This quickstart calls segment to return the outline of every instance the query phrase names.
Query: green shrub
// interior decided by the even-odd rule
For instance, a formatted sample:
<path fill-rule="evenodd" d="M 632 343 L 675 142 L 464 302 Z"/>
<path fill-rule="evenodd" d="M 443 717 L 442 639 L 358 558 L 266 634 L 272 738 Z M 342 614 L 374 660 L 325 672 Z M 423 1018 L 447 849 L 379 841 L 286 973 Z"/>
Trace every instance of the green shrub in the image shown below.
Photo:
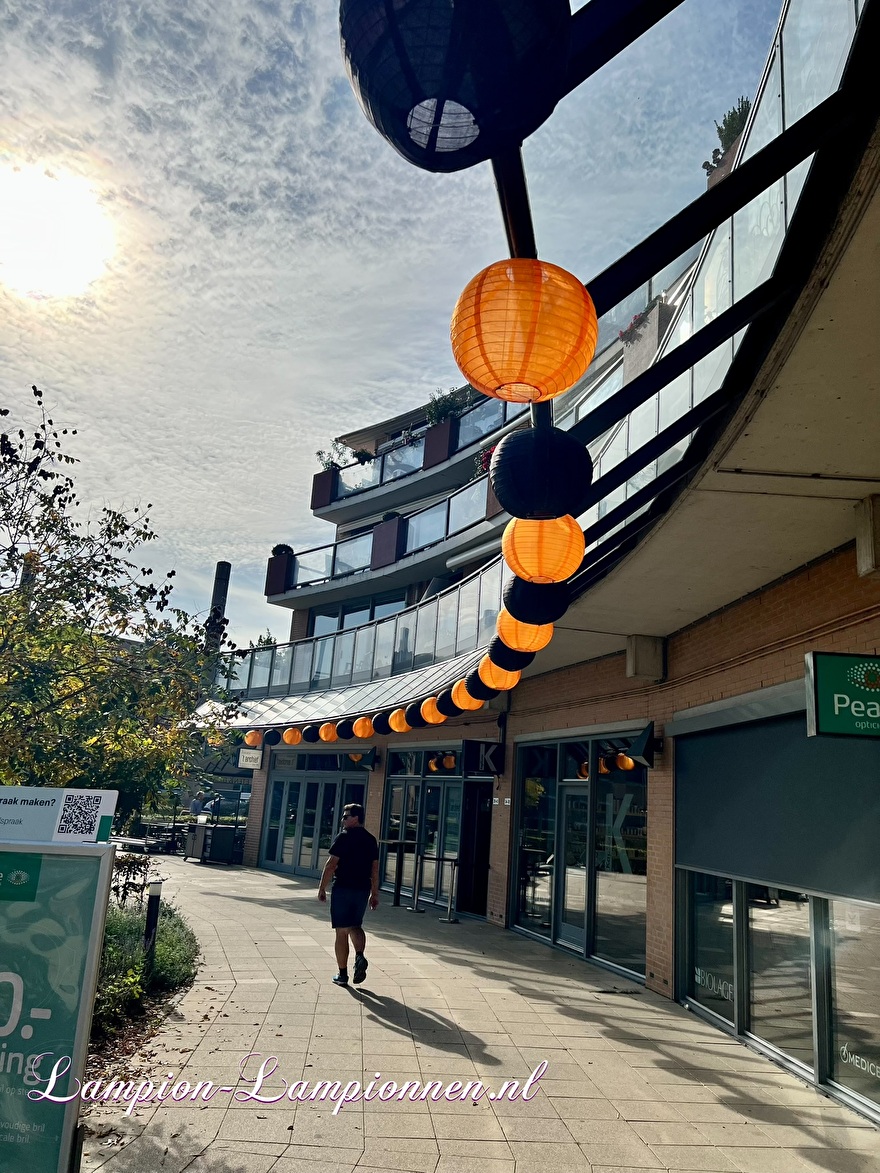
<path fill-rule="evenodd" d="M 148 988 L 150 992 L 172 991 L 190 983 L 196 975 L 200 950 L 196 935 L 174 906 L 162 901 L 153 964 L 148 980 Z"/>

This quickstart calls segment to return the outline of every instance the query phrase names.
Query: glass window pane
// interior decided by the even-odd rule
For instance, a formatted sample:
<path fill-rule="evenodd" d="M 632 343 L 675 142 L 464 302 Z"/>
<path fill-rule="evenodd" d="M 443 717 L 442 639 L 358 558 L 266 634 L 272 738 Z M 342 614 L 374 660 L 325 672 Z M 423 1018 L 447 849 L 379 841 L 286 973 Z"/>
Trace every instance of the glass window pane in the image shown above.
<path fill-rule="evenodd" d="M 396 614 L 406 607 L 405 592 L 400 592 L 396 597 L 386 598 L 375 601 L 373 611 L 373 618 L 377 620 L 391 616 Z"/>
<path fill-rule="evenodd" d="M 719 389 L 723 382 L 732 361 L 732 340 L 727 340 L 693 366 L 693 402 L 695 406 Z"/>
<path fill-rule="evenodd" d="M 488 478 L 483 476 L 449 498 L 449 515 L 448 532 L 452 534 L 460 531 L 476 523 L 485 519 L 486 511 Z"/>
<path fill-rule="evenodd" d="M 662 431 L 690 410 L 690 372 L 683 372 L 659 392 L 659 430 Z"/>
<path fill-rule="evenodd" d="M 743 161 L 768 144 L 782 132 L 782 111 L 781 76 L 778 53 L 776 53 L 754 115 L 752 123 L 742 156 Z"/>
<path fill-rule="evenodd" d="M 434 649 L 437 619 L 437 600 L 419 606 L 417 616 L 417 624 L 414 657 L 414 667 L 419 668 L 434 663 Z"/>
<path fill-rule="evenodd" d="M 305 691 L 309 686 L 311 671 L 311 664 L 314 644 L 310 641 L 304 641 L 294 645 L 293 669 L 291 677 L 291 691 Z"/>
<path fill-rule="evenodd" d="M 443 826 L 443 839 L 442 850 L 444 859 L 457 858 L 459 853 L 462 798 L 462 784 L 452 784 L 445 787 Z M 440 897 L 448 899 L 450 882 L 454 870 L 449 864 L 444 864 L 440 872 Z"/>
<path fill-rule="evenodd" d="M 732 884 L 730 880 L 700 873 L 688 873 L 692 944 L 693 954 L 690 960 L 689 986 L 688 992 L 691 999 L 732 1023 L 734 1016 L 733 920 Z"/>
<path fill-rule="evenodd" d="M 655 395 L 643 404 L 633 410 L 629 417 L 629 432 L 628 451 L 632 453 L 647 443 L 657 434 L 657 423 L 658 397 Z"/>
<path fill-rule="evenodd" d="M 291 867 L 295 864 L 295 844 L 298 827 L 297 822 L 301 783 L 297 781 L 290 781 L 289 785 L 285 815 L 281 853 L 281 863 Z"/>
<path fill-rule="evenodd" d="M 339 470 L 337 481 L 338 487 L 336 496 L 340 498 L 375 486 L 380 484 L 381 460 L 377 459 L 346 467 Z"/>
<path fill-rule="evenodd" d="M 416 613 L 412 610 L 400 614 L 397 620 L 397 626 L 393 667 L 393 673 L 399 673 L 409 671 L 413 665 L 413 654 L 414 636 L 416 621 Z"/>
<path fill-rule="evenodd" d="M 650 298 L 649 285 L 646 283 L 598 319 L 598 339 L 595 354 L 599 354 L 610 344 L 618 340 L 619 332 L 627 327 L 634 316 L 644 310 Z"/>
<path fill-rule="evenodd" d="M 456 647 L 456 655 L 476 648 L 477 644 L 479 581 L 476 577 L 461 585 L 459 592 L 459 605 Z"/>
<path fill-rule="evenodd" d="M 422 795 L 422 847 L 425 857 L 422 866 L 421 889 L 426 895 L 435 894 L 437 879 L 437 869 L 436 856 L 440 854 L 440 815 L 442 788 L 440 784 L 425 784 Z"/>
<path fill-rule="evenodd" d="M 406 523 L 406 552 L 410 553 L 442 540 L 445 536 L 446 530 L 447 503 L 444 501 L 428 509 L 424 510 L 409 517 Z"/>
<path fill-rule="evenodd" d="M 854 30 L 854 14 L 851 0 L 793 0 L 786 16 L 782 35 L 786 126 L 790 126 L 834 91 L 839 83 L 846 55 Z"/>
<path fill-rule="evenodd" d="M 498 613 L 501 608 L 501 575 L 502 567 L 500 561 L 483 573 L 480 577 L 479 621 L 478 646 L 482 646 L 488 643 L 495 634 L 495 625 Z"/>
<path fill-rule="evenodd" d="M 392 618 L 375 626 L 375 652 L 373 666 L 373 675 L 378 678 L 389 677 L 392 673 L 392 669 L 395 641 L 396 619 Z"/>
<path fill-rule="evenodd" d="M 332 611 L 323 613 L 318 611 L 313 611 L 311 619 L 312 627 L 312 635 L 317 637 L 333 633 L 338 629 L 339 623 L 339 617 L 337 608 L 333 608 Z"/>
<path fill-rule="evenodd" d="M 560 894 L 559 925 L 560 939 L 583 950 L 585 937 L 586 903 L 586 883 L 589 854 L 589 803 L 587 789 L 566 787 L 561 794 L 561 823 L 563 832 L 561 890 Z"/>
<path fill-rule="evenodd" d="M 372 549 L 372 533 L 366 533 L 338 543 L 336 547 L 333 576 L 338 577 L 370 568 Z"/>
<path fill-rule="evenodd" d="M 290 675 L 293 658 L 293 645 L 284 645 L 276 647 L 271 672 L 270 687 L 271 691 L 285 692 L 289 686 Z"/>
<path fill-rule="evenodd" d="M 623 384 L 623 363 L 619 361 L 612 371 L 592 387 L 577 405 L 575 412 L 575 419 L 579 420 L 622 388 Z"/>
<path fill-rule="evenodd" d="M 743 297 L 772 274 L 784 235 L 784 183 L 781 179 L 734 215 L 734 296 L 737 300 Z"/>
<path fill-rule="evenodd" d="M 342 618 L 342 627 L 348 629 L 360 626 L 369 622 L 371 618 L 370 609 L 369 605 L 357 605 L 349 609 L 344 610 Z"/>
<path fill-rule="evenodd" d="M 457 450 L 462 449 L 484 438 L 492 432 L 503 426 L 504 420 L 504 403 L 499 400 L 489 399 L 461 416 L 458 425 L 458 437 Z"/>
<path fill-rule="evenodd" d="M 634 771 L 614 771 L 597 779 L 597 811 L 595 835 L 596 896 L 596 932 L 595 955 L 638 973 L 645 973 L 647 842 L 646 771 L 638 766 Z"/>
<path fill-rule="evenodd" d="M 351 682 L 355 636 L 355 632 L 347 632 L 336 635 L 332 671 L 332 687 L 342 687 Z"/>
<path fill-rule="evenodd" d="M 303 584 L 323 580 L 331 577 L 332 569 L 332 560 L 334 547 L 332 545 L 295 555 L 294 578 L 294 584 Z"/>
<path fill-rule="evenodd" d="M 355 632 L 355 649 L 353 659 L 351 680 L 353 684 L 368 682 L 371 678 L 373 670 L 373 653 L 375 637 L 375 627 L 366 625 Z"/>
<path fill-rule="evenodd" d="M 557 750 L 555 746 L 527 746 L 520 751 L 519 770 L 521 794 L 517 868 L 517 901 L 515 923 L 545 937 L 550 937 L 552 923 L 551 910 L 552 884 L 555 843 Z"/>
<path fill-rule="evenodd" d="M 316 688 L 329 687 L 330 685 L 334 637 L 316 640 L 314 646 L 314 659 L 312 668 L 311 687 Z"/>
<path fill-rule="evenodd" d="M 750 1000 L 750 1032 L 812 1069 L 813 1059 L 810 954 L 809 905 L 805 896 L 771 887 L 751 885 L 746 886 L 748 905 Z"/>
<path fill-rule="evenodd" d="M 419 438 L 418 440 L 385 453 L 383 460 L 383 482 L 387 482 L 409 474 L 422 468 L 424 444 L 424 438 Z"/>
<path fill-rule="evenodd" d="M 857 905 L 840 901 L 830 901 L 830 914 L 832 957 L 832 1077 L 836 1082 L 876 1103 L 880 1103 L 880 907 Z"/>
<path fill-rule="evenodd" d="M 716 230 L 707 254 L 702 263 L 695 283 L 693 297 L 693 329 L 694 333 L 717 317 L 731 305 L 730 227 L 728 223 Z"/>
<path fill-rule="evenodd" d="M 284 780 L 274 780 L 273 789 L 270 805 L 265 844 L 264 857 L 265 862 L 277 862 L 280 823 L 285 783 Z"/>
<path fill-rule="evenodd" d="M 437 661 L 453 657 L 455 653 L 457 629 L 458 590 L 452 590 L 441 596 L 438 601 L 438 613 L 435 655 Z"/>
<path fill-rule="evenodd" d="M 273 648 L 255 650 L 252 654 L 251 661 L 251 671 L 249 683 L 249 690 L 268 688 L 270 675 L 270 670 Z"/>

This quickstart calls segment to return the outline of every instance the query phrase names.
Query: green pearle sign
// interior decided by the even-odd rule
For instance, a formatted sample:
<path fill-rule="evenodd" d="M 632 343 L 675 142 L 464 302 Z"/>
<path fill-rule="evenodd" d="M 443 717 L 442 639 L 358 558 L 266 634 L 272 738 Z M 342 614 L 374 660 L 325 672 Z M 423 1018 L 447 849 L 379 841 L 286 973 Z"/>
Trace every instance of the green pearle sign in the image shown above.
<path fill-rule="evenodd" d="M 79 1101 L 60 1102 L 77 1091 L 85 1061 L 109 889 L 113 849 L 105 846 L 32 846 L 0 843 L 0 1168 L 5 1173 L 66 1173 L 70 1161 Z M 64 1072 L 52 1082 L 52 1070 Z M 51 1086 L 52 1099 L 42 1095 Z"/>
<path fill-rule="evenodd" d="M 806 655 L 807 706 L 807 736 L 825 735 L 879 738 L 880 734 L 880 656 L 817 652 L 813 652 Z"/>

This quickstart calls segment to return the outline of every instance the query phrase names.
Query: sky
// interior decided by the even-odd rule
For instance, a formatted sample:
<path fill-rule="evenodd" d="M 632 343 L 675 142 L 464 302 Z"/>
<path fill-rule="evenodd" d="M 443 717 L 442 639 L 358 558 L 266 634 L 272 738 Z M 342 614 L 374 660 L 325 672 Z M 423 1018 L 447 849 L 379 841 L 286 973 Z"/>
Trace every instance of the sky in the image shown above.
<path fill-rule="evenodd" d="M 489 163 L 454 175 L 432 175 L 404 161 L 369 125 L 354 99 L 342 64 L 334 0 L 149 0 L 0 0 L 0 401 L 26 420 L 32 383 L 41 386 L 57 423 L 79 429 L 71 445 L 80 493 L 91 506 L 151 503 L 156 542 L 149 565 L 176 572 L 178 606 L 205 613 L 217 559 L 233 563 L 228 609 L 232 637 L 241 645 L 267 628 L 285 640 L 289 616 L 262 598 L 266 559 L 278 541 L 300 550 L 332 541 L 333 530 L 307 510 L 316 455 L 334 436 L 426 403 L 433 391 L 461 384 L 449 345 L 449 319 L 457 296 L 476 271 L 507 254 Z M 779 0 L 688 0 L 562 103 L 523 148 L 540 255 L 587 281 L 706 188 L 701 163 L 717 144 L 714 122 L 759 83 L 779 14 Z"/>

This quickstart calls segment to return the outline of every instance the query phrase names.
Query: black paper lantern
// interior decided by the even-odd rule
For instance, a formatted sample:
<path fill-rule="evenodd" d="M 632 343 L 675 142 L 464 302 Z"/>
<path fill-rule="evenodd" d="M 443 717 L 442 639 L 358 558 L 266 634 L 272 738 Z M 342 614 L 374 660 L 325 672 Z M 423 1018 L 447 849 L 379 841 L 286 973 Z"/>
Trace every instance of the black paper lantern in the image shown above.
<path fill-rule="evenodd" d="M 406 720 L 411 728 L 420 728 L 425 727 L 429 724 L 420 712 L 421 701 L 414 702 L 405 707 L 405 714 Z"/>
<path fill-rule="evenodd" d="M 391 729 L 389 721 L 390 713 L 386 711 L 382 711 L 372 717 L 374 733 L 385 736 L 390 735 Z"/>
<path fill-rule="evenodd" d="M 451 689 L 445 689 L 437 696 L 437 708 L 440 713 L 447 717 L 454 717 L 460 715 L 463 711 L 455 702 L 452 697 Z"/>
<path fill-rule="evenodd" d="M 587 449 L 569 434 L 557 428 L 530 428 L 506 436 L 498 444 L 492 456 L 489 475 L 493 490 L 503 509 L 514 517 L 529 519 L 548 519 L 570 515 L 576 518 L 588 508 L 593 469 L 592 461 Z"/>
<path fill-rule="evenodd" d="M 353 726 L 353 719 L 346 719 L 337 723 L 336 728 L 337 738 L 344 740 L 349 740 L 354 737 Z"/>
<path fill-rule="evenodd" d="M 302 740 L 307 743 L 313 744 L 319 741 L 319 725 L 306 725 L 302 731 Z"/>
<path fill-rule="evenodd" d="M 473 670 L 465 679 L 465 686 L 468 693 L 477 700 L 490 700 L 499 695 L 499 691 L 486 685 L 479 676 L 477 671 Z"/>
<path fill-rule="evenodd" d="M 340 27 L 344 60 L 354 92 L 368 120 L 397 151 L 414 164 L 432 172 L 455 172 L 515 148 L 547 119 L 558 101 L 565 81 L 571 20 L 569 0 L 409 0 L 393 3 L 376 0 L 341 0 Z"/>
<path fill-rule="evenodd" d="M 264 733 L 263 740 L 264 744 L 270 746 L 278 745 L 281 741 L 281 732 L 277 729 L 269 729 Z"/>
<path fill-rule="evenodd" d="M 504 606 L 511 615 L 522 622 L 539 625 L 547 623 L 554 623 L 564 615 L 571 601 L 567 583 L 538 584 L 528 582 L 517 577 L 513 577 L 506 584 L 503 593 Z"/>
<path fill-rule="evenodd" d="M 531 664 L 535 657 L 535 653 L 521 652 L 511 649 L 496 636 L 489 645 L 487 653 L 491 661 L 500 668 L 510 671 L 520 670 Z"/>

